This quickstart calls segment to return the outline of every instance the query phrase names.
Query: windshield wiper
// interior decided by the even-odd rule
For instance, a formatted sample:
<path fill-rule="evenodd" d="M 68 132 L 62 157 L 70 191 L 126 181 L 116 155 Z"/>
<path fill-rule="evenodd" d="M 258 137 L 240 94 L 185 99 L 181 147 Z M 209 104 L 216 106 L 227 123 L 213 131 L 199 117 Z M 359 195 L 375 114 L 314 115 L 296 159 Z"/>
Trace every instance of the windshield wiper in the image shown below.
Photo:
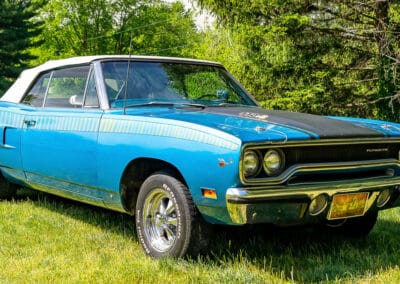
<path fill-rule="evenodd" d="M 207 107 L 207 106 L 202 104 L 188 103 L 169 102 L 165 102 L 149 101 L 151 102 L 136 104 L 127 105 L 124 107 L 128 108 L 145 107 L 153 107 L 164 106 L 176 108 L 185 108 L 190 107 L 195 108 L 199 108 L 203 109 Z"/>

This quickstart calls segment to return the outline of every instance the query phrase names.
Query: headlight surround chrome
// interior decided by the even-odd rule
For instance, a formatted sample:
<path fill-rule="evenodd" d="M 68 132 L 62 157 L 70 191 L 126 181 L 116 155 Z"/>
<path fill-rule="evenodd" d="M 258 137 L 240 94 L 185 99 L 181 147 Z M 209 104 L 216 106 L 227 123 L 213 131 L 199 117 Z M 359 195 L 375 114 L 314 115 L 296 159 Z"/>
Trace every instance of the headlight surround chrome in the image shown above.
<path fill-rule="evenodd" d="M 258 151 L 252 150 L 246 150 L 244 153 L 242 163 L 242 170 L 245 177 L 251 177 L 255 176 L 259 173 L 261 169 L 260 154 Z"/>
<path fill-rule="evenodd" d="M 285 163 L 285 158 L 284 154 L 281 150 L 277 149 L 269 149 L 265 154 L 263 160 L 263 167 L 265 172 L 268 176 L 272 176 L 279 175 L 282 171 L 284 167 Z"/>

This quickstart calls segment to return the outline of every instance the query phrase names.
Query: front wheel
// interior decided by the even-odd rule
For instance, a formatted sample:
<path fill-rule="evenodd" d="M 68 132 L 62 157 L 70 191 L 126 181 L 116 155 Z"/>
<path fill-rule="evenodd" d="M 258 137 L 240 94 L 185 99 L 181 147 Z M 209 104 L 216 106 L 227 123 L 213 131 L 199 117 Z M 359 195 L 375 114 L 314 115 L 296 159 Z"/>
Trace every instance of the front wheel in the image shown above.
<path fill-rule="evenodd" d="M 145 252 L 150 256 L 155 258 L 170 257 L 182 257 L 188 255 L 196 255 L 207 245 L 207 239 L 205 230 L 206 225 L 199 213 L 194 203 L 186 186 L 171 175 L 164 173 L 155 173 L 145 180 L 140 190 L 137 201 L 135 219 L 136 217 L 136 229 L 139 240 Z"/>

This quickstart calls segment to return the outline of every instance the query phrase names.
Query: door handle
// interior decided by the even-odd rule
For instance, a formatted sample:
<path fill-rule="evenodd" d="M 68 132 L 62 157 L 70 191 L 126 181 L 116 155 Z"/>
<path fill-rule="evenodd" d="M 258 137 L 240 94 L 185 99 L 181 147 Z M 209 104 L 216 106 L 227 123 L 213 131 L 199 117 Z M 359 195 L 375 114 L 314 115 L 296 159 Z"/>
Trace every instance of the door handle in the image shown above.
<path fill-rule="evenodd" d="M 1 131 L 2 137 L 0 147 L 1 148 L 11 149 L 15 149 L 15 147 L 10 145 L 6 144 L 6 135 L 7 129 L 13 129 L 14 127 L 1 126 L 0 129 L 0 133 Z"/>
<path fill-rule="evenodd" d="M 36 125 L 36 121 L 34 120 L 24 120 L 24 124 L 28 127 L 32 127 Z"/>

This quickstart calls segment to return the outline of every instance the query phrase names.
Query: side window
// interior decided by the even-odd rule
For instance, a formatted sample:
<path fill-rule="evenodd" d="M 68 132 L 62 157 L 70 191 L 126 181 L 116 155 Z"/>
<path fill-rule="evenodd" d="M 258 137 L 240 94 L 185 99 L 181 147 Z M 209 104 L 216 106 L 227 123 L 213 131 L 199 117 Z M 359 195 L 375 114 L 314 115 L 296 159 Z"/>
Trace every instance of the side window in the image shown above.
<path fill-rule="evenodd" d="M 82 66 L 76 67 L 62 69 L 53 71 L 49 84 L 46 96 L 44 106 L 47 107 L 64 107 L 62 108 L 80 107 L 82 106 L 85 90 L 87 80 L 89 71 L 89 66 Z"/>
<path fill-rule="evenodd" d="M 35 83 L 28 93 L 24 98 L 22 102 L 24 104 L 30 105 L 36 107 L 42 107 L 47 89 L 51 76 L 52 72 L 47 72 L 49 73 L 42 74 L 39 78 Z"/>

